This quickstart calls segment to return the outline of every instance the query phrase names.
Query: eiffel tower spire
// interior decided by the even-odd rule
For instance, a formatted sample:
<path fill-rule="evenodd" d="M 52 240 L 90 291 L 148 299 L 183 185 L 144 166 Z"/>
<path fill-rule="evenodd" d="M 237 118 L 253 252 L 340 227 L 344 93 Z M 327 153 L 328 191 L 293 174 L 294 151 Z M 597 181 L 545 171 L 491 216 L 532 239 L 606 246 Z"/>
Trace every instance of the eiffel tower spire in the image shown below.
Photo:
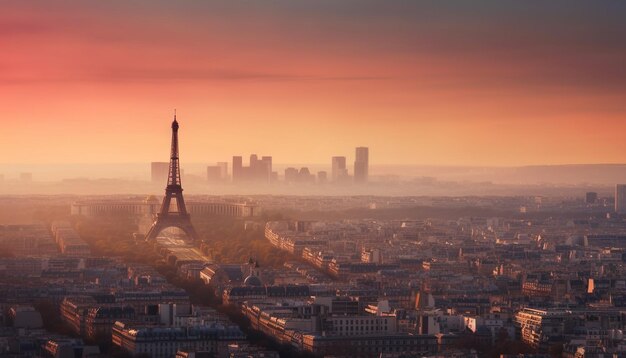
<path fill-rule="evenodd" d="M 169 170 L 168 181 L 168 186 L 181 186 L 181 181 L 179 161 L 178 133 L 179 125 L 176 119 L 176 113 L 174 116 L 174 120 L 172 124 L 172 131 L 171 150 Z"/>
<path fill-rule="evenodd" d="M 179 158 L 178 134 L 179 126 L 175 113 L 171 128 L 172 128 L 172 133 L 171 150 L 168 180 L 163 201 L 159 212 L 151 228 L 146 236 L 146 240 L 154 240 L 162 230 L 171 227 L 176 227 L 184 231 L 190 239 L 197 240 L 198 236 L 193 227 L 185 205 L 181 180 Z M 171 205 L 174 201 L 175 205 Z"/>

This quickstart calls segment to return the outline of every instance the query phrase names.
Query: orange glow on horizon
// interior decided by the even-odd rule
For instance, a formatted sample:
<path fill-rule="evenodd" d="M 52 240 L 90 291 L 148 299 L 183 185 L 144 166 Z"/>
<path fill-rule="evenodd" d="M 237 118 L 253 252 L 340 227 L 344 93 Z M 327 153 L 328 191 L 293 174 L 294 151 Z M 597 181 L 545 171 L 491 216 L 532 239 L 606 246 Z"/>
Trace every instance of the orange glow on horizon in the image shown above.
<path fill-rule="evenodd" d="M 484 29 L 475 25 L 480 20 L 469 15 L 447 28 L 416 19 L 425 9 L 405 9 L 409 15 L 372 15 L 364 10 L 348 16 L 325 2 L 315 11 L 303 5 L 284 5 L 279 9 L 249 9 L 223 2 L 207 5 L 166 5 L 163 1 L 135 6 L 120 2 L 90 6 L 84 3 L 66 2 L 58 8 L 26 1 L 10 5 L 0 16 L 0 42 L 5 54 L 0 60 L 0 107 L 3 111 L 3 135 L 0 144 L 5 163 L 146 162 L 167 157 L 170 121 L 175 107 L 181 124 L 181 160 L 210 163 L 252 153 L 272 155 L 276 163 L 327 163 L 333 155 L 353 156 L 355 146 L 370 146 L 372 164 L 478 165 L 508 166 L 534 164 L 623 163 L 626 150 L 626 79 L 622 68 L 626 52 L 624 45 L 609 44 L 604 48 L 581 36 L 592 24 L 566 19 L 544 40 L 541 26 L 505 10 Z M 507 17 L 524 25 L 514 31 L 505 26 Z M 430 10 L 439 17 L 455 17 L 436 7 Z M 457 39 L 457 32 L 467 34 L 467 38 Z"/>

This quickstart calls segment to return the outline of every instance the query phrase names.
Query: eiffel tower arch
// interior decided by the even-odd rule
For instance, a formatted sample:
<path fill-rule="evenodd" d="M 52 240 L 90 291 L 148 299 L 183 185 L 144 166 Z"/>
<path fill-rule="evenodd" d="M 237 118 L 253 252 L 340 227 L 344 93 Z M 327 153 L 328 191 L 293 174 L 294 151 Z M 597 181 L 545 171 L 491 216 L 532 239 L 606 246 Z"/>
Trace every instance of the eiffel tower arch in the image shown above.
<path fill-rule="evenodd" d="M 191 219 L 185 205 L 181 180 L 179 160 L 178 131 L 179 125 L 176 119 L 176 115 L 174 115 L 174 120 L 172 124 L 172 134 L 171 151 L 168 180 L 163 201 L 160 210 L 145 238 L 147 241 L 156 239 L 159 234 L 165 229 L 173 227 L 180 229 L 192 240 L 198 240 L 199 238 L 191 222 Z"/>

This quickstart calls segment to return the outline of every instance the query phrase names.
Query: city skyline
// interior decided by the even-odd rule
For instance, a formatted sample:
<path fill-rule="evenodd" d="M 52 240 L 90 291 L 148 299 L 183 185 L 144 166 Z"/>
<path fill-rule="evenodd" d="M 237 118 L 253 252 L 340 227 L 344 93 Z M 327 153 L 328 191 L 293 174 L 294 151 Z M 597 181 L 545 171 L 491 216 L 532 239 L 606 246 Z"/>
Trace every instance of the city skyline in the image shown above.
<path fill-rule="evenodd" d="M 20 357 L 285 358 L 513 357 L 518 358 L 626 358 L 626 1 L 402 0 L 212 0 L 0 1 L 0 107 L 2 111 L 0 179 L 0 356 Z"/>
<path fill-rule="evenodd" d="M 389 3 L 279 2 L 267 5 L 217 1 L 177 6 L 164 1 L 140 2 L 134 5 L 116 1 L 95 5 L 70 0 L 52 5 L 23 1 L 5 6 L 0 18 L 5 25 L 0 40 L 7 50 L 0 63 L 4 131 L 11 134 L 0 143 L 0 151 L 27 147 L 2 161 L 6 163 L 75 163 L 152 162 L 162 154 L 164 132 L 162 126 L 176 107 L 187 131 L 182 151 L 188 162 L 213 162 L 237 152 L 271 153 L 285 163 L 311 162 L 349 151 L 364 142 L 377 153 L 371 164 L 512 166 L 553 164 L 622 163 L 626 145 L 621 136 L 625 129 L 626 77 L 623 70 L 626 47 L 621 40 L 626 30 L 622 15 L 626 5 L 619 2 L 553 2 L 538 7 L 512 2 Z"/>

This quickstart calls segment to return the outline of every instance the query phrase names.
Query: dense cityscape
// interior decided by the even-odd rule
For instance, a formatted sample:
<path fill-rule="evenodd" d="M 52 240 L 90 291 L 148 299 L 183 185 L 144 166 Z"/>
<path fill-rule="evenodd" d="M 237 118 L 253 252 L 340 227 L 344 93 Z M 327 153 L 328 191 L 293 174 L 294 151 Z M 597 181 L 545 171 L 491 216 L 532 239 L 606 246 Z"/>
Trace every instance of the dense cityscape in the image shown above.
<path fill-rule="evenodd" d="M 179 157 L 178 122 L 173 119 L 170 163 L 152 163 L 152 179 L 167 183 L 164 197 L 63 197 L 3 198 L 3 206 L 32 210 L 32 224 L 0 225 L 1 351 L 6 356 L 95 357 L 99 356 L 208 357 L 346 356 L 355 357 L 448 357 L 513 356 L 614 357 L 626 354 L 626 264 L 626 185 L 616 185 L 613 197 L 591 192 L 579 197 L 379 197 L 375 196 L 293 197 L 194 197 L 184 200 Z M 345 157 L 333 157 L 331 177 L 318 172 L 317 181 L 364 184 L 368 182 L 368 148 L 357 148 L 353 179 L 349 176 Z M 272 171 L 272 158 L 252 155 L 249 166 L 243 167 L 241 157 L 233 157 L 232 181 L 277 181 L 277 173 Z M 316 181 L 307 169 L 287 168 L 283 180 Z M 230 176 L 225 163 L 207 169 L 207 181 L 226 180 Z"/>
<path fill-rule="evenodd" d="M 0 1 L 0 346 L 2 358 L 626 358 L 626 1 L 402 0 L 206 0 Z"/>

